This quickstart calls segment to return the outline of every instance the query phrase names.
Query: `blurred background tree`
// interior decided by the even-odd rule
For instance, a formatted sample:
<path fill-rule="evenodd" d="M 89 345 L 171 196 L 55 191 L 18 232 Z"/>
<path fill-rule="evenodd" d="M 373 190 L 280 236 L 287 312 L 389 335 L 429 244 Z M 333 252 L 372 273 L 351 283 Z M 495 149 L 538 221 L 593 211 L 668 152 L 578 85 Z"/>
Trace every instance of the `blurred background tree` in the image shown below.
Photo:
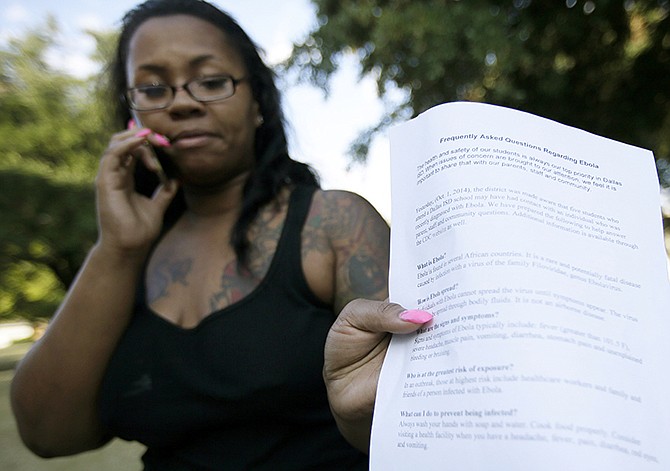
<path fill-rule="evenodd" d="M 523 110 L 614 139 L 653 150 L 658 160 L 659 173 L 664 186 L 670 185 L 670 44 L 670 2 L 653 0 L 534 1 L 526 0 L 311 0 L 317 9 L 318 25 L 294 51 L 286 67 L 308 81 L 327 90 L 330 79 L 345 54 L 356 54 L 360 60 L 360 74 L 371 74 L 376 80 L 380 97 L 387 102 L 388 112 L 381 122 L 361 135 L 352 145 L 352 157 L 364 161 L 372 138 L 394 121 L 408 119 L 439 103 L 458 100 L 482 101 Z"/>
<path fill-rule="evenodd" d="M 51 317 L 96 235 L 93 182 L 99 156 L 106 145 L 108 134 L 104 126 L 105 118 L 102 97 L 97 87 L 99 76 L 79 80 L 49 66 L 45 56 L 56 46 L 53 38 L 57 37 L 58 25 L 50 17 L 44 26 L 12 40 L 0 52 L 0 210 L 2 217 L 0 224 L 0 319 L 22 318 L 34 321 Z M 90 33 L 96 40 L 98 47 L 95 58 L 101 62 L 108 57 L 113 33 Z"/>

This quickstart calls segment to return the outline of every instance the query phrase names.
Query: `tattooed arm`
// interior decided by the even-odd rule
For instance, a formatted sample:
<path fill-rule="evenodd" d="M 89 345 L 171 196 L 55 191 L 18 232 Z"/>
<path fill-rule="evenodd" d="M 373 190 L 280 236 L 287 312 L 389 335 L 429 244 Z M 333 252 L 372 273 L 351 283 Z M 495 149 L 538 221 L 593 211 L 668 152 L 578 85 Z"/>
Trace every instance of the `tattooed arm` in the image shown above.
<path fill-rule="evenodd" d="M 379 214 L 367 201 L 350 193 L 334 192 L 330 206 L 331 210 L 329 233 L 335 256 L 335 310 L 338 314 L 349 301 L 358 298 L 381 300 L 388 298 L 388 280 L 390 235 L 388 225 Z"/>
<path fill-rule="evenodd" d="M 349 301 L 359 298 L 382 300 L 389 296 L 387 291 L 389 256 L 389 227 L 379 213 L 363 198 L 349 191 L 320 191 L 315 194 L 306 229 L 307 236 L 303 236 L 303 258 L 306 262 L 308 278 L 312 287 L 319 296 L 333 304 L 334 313 L 338 314 Z M 318 277 L 309 277 L 310 273 L 318 273 Z"/>

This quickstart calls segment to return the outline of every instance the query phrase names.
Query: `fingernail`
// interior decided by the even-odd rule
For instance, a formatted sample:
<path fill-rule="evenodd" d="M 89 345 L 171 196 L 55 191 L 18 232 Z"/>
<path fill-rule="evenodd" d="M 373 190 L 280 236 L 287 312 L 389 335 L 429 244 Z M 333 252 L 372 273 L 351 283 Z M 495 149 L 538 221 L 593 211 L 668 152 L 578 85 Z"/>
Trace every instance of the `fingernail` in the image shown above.
<path fill-rule="evenodd" d="M 151 134 L 153 132 L 149 129 L 144 129 L 135 134 L 136 137 L 145 137 Z"/>
<path fill-rule="evenodd" d="M 160 134 L 155 134 L 154 136 L 154 140 L 157 144 L 165 147 L 169 147 L 171 145 L 169 140 L 164 136 Z"/>
<path fill-rule="evenodd" d="M 128 130 L 131 130 L 135 128 L 136 127 L 136 123 L 135 123 L 134 119 L 130 119 L 128 122 L 127 127 Z"/>
<path fill-rule="evenodd" d="M 419 310 L 407 310 L 403 312 L 399 316 L 402 320 L 416 324 L 423 324 L 433 319 L 433 315 L 425 311 Z"/>

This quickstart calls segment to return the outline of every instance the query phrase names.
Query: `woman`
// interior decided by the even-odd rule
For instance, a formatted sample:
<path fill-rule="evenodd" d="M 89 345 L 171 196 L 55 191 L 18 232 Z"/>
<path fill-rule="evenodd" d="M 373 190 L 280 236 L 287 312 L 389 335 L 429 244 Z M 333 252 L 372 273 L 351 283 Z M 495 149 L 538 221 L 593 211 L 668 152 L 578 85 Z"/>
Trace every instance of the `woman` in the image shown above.
<path fill-rule="evenodd" d="M 96 182 L 99 237 L 48 330 L 19 366 L 12 387 L 12 402 L 21 435 L 29 448 L 44 457 L 72 454 L 99 447 L 115 436 L 145 443 L 144 469 L 334 469 L 367 469 L 367 457 L 348 442 L 366 451 L 376 382 L 389 331 L 412 332 L 426 319 L 384 302 L 358 301 L 344 309 L 329 338 L 325 372 L 328 396 L 322 375 L 326 337 L 337 314 L 354 298 L 385 299 L 388 261 L 388 226 L 362 198 L 346 192 L 320 190 L 311 169 L 289 158 L 277 91 L 270 71 L 263 63 L 250 39 L 228 15 L 200 0 L 150 0 L 126 14 L 112 73 L 120 123 L 131 122 L 127 130 L 114 134 L 102 158 Z M 160 168 L 148 144 L 155 146 L 170 179 L 159 183 Z"/>

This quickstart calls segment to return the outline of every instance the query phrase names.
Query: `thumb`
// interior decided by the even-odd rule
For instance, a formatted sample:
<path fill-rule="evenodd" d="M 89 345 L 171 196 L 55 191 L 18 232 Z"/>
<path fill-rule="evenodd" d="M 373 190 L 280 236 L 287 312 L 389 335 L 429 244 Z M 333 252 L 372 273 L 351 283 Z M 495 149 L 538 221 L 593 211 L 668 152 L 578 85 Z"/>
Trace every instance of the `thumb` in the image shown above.
<path fill-rule="evenodd" d="M 356 299 L 346 305 L 338 317 L 338 323 L 343 326 L 348 326 L 358 330 L 373 333 L 384 333 L 405 334 L 413 332 L 433 319 L 432 314 L 421 310 L 406 310 L 401 305 L 384 301 L 376 301 L 360 299 Z"/>
<path fill-rule="evenodd" d="M 179 184 L 177 180 L 171 179 L 165 183 L 158 186 L 154 192 L 152 196 L 153 201 L 159 206 L 161 210 L 165 211 L 171 202 L 174 198 L 179 188 Z"/>

